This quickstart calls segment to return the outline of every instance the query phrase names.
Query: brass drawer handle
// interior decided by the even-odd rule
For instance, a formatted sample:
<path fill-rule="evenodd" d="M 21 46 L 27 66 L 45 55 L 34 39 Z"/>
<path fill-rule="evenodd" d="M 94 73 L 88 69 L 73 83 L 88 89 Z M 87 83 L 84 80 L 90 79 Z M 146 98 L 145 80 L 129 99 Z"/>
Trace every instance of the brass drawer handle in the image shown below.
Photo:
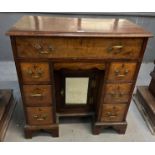
<path fill-rule="evenodd" d="M 113 97 L 118 98 L 124 96 L 122 95 L 126 95 L 122 92 L 112 92 L 109 94 Z"/>
<path fill-rule="evenodd" d="M 121 45 L 116 45 L 112 46 L 112 49 L 122 49 L 124 47 Z"/>
<path fill-rule="evenodd" d="M 37 79 L 41 78 L 41 77 L 43 73 L 43 71 L 42 70 L 38 71 L 35 72 L 30 69 L 27 70 L 28 76 L 29 74 L 32 78 Z"/>
<path fill-rule="evenodd" d="M 47 49 L 44 49 L 40 44 L 36 44 L 32 46 L 37 50 L 39 54 L 50 54 L 53 50 L 54 52 L 54 47 L 51 45 L 48 46 Z"/>
<path fill-rule="evenodd" d="M 41 78 L 44 72 L 43 71 L 43 70 L 36 65 L 32 66 L 32 68 L 28 68 L 26 72 L 27 72 L 28 75 L 35 79 L 37 79 Z"/>
<path fill-rule="evenodd" d="M 39 93 L 33 93 L 35 94 L 30 94 L 31 97 L 43 97 L 43 94 Z"/>
<path fill-rule="evenodd" d="M 41 51 L 43 50 L 39 51 L 40 54 L 49 54 L 49 51 Z"/>
<path fill-rule="evenodd" d="M 108 112 L 107 111 L 107 116 L 111 118 L 113 118 L 117 117 L 117 114 L 116 113 Z"/>
<path fill-rule="evenodd" d="M 43 121 L 47 119 L 47 115 L 45 114 L 41 115 L 33 115 L 33 118 L 37 120 L 38 121 Z"/>
<path fill-rule="evenodd" d="M 123 45 L 115 45 L 111 47 L 109 47 L 107 51 L 109 52 L 113 52 L 115 54 L 122 52 Z"/>
<path fill-rule="evenodd" d="M 115 73 L 116 76 L 121 78 L 126 76 L 127 74 L 128 76 L 129 70 L 128 69 L 124 69 L 126 70 L 122 73 L 124 74 L 121 74 L 121 71 L 117 69 L 116 68 Z"/>
<path fill-rule="evenodd" d="M 133 52 L 133 49 L 127 50 L 129 51 L 123 50 L 124 46 L 122 45 L 115 45 L 113 46 L 108 48 L 107 51 L 107 52 L 115 54 L 123 53 L 121 54 L 132 56 Z"/>

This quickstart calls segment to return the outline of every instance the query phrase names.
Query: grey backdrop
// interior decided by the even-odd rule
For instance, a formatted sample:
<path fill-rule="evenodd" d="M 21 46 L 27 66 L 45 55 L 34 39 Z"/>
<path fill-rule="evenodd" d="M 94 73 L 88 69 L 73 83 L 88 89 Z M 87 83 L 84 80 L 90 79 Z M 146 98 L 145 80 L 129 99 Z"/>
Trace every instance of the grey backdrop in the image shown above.
<path fill-rule="evenodd" d="M 0 13 L 0 61 L 4 61 L 13 60 L 13 56 L 12 55 L 10 41 L 8 36 L 5 36 L 5 32 L 21 17 L 24 15 L 42 15 L 63 16 L 80 16 L 84 17 L 107 18 L 125 18 L 130 20 L 140 25 L 149 31 L 152 32 L 154 36 L 155 36 L 155 17 L 155 13 Z M 154 50 L 155 46 L 155 37 L 154 38 L 149 39 L 149 41 L 147 47 L 146 52 L 144 56 L 144 60 L 145 62 L 152 61 L 155 59 L 155 54 Z"/>

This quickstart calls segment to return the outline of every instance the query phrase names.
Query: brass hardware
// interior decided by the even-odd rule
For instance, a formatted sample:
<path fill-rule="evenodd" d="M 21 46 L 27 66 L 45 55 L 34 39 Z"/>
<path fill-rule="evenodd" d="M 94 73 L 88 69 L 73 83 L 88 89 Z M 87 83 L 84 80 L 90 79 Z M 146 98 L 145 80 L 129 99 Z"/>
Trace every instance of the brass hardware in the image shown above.
<path fill-rule="evenodd" d="M 33 46 L 39 53 L 40 54 L 48 54 L 53 51 L 54 51 L 54 49 L 52 45 L 50 45 L 46 48 L 48 49 L 44 49 L 41 45 L 37 43 L 38 44 L 33 45 Z"/>
<path fill-rule="evenodd" d="M 123 92 L 122 91 L 120 88 L 119 84 L 116 89 L 114 88 L 110 93 L 111 96 L 117 98 L 121 97 L 126 94 Z"/>
<path fill-rule="evenodd" d="M 38 44 L 34 44 L 33 47 L 38 50 L 42 49 L 41 45 L 37 43 Z"/>
<path fill-rule="evenodd" d="M 131 56 L 133 53 L 133 49 L 129 50 L 130 51 L 125 51 L 123 50 L 124 46 L 122 45 L 115 45 L 113 46 L 108 48 L 107 51 L 110 53 L 117 54 L 122 53 L 122 54 Z"/>
<path fill-rule="evenodd" d="M 114 93 L 116 92 L 112 92 L 109 94 L 113 97 L 118 98 L 124 96 L 122 95 L 126 95 L 122 92 L 118 92 Z"/>
<path fill-rule="evenodd" d="M 112 46 L 112 49 L 122 49 L 124 47 L 121 45 L 116 45 Z"/>
<path fill-rule="evenodd" d="M 107 112 L 107 116 L 111 118 L 113 118 L 117 117 L 117 114 L 114 112 Z"/>
<path fill-rule="evenodd" d="M 41 51 L 43 50 L 39 51 L 40 54 L 49 54 L 49 51 Z"/>
<path fill-rule="evenodd" d="M 120 74 L 116 76 L 119 77 L 121 78 L 127 76 L 124 74 Z"/>
<path fill-rule="evenodd" d="M 30 96 L 33 97 L 43 97 L 43 89 L 37 88 L 36 88 L 31 92 Z"/>
<path fill-rule="evenodd" d="M 27 69 L 27 71 L 26 71 L 28 75 L 29 75 L 33 78 L 37 79 L 41 77 L 43 73 L 43 70 L 36 65 L 31 66 L 33 67 Z"/>
<path fill-rule="evenodd" d="M 44 95 L 40 93 L 41 94 L 37 93 L 35 94 L 30 94 L 31 97 L 42 97 Z"/>
<path fill-rule="evenodd" d="M 121 52 L 122 52 L 123 45 L 115 45 L 113 46 L 109 48 L 108 47 L 108 52 L 114 52 L 112 53 L 117 54 Z"/>
<path fill-rule="evenodd" d="M 38 121 L 43 121 L 47 119 L 47 115 L 45 114 L 40 115 L 42 114 L 38 115 L 33 115 L 33 119 L 34 118 Z"/>
<path fill-rule="evenodd" d="M 124 76 L 128 75 L 129 71 L 130 70 L 126 69 L 122 72 L 124 73 L 122 75 L 121 72 L 119 69 L 115 69 L 115 74 L 116 76 L 121 78 L 122 77 L 126 77 Z M 124 68 L 124 64 L 122 64 L 122 68 Z"/>

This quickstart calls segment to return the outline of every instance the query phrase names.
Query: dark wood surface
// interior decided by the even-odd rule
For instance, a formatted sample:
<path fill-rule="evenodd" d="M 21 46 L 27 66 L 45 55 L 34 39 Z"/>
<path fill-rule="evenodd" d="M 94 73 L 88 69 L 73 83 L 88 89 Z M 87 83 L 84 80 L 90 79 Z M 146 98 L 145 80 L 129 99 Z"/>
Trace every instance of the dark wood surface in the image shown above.
<path fill-rule="evenodd" d="M 144 119 L 150 130 L 152 134 L 155 134 L 155 98 L 151 92 L 149 91 L 149 87 L 147 86 L 138 86 L 137 88 L 137 92 L 135 96 L 134 95 L 134 100 L 138 108 Z"/>
<path fill-rule="evenodd" d="M 155 95 L 155 67 L 154 69 L 150 74 L 152 78 L 149 86 L 149 90 L 153 95 L 154 97 Z M 155 60 L 154 63 L 155 65 Z"/>
<path fill-rule="evenodd" d="M 113 19 L 83 18 L 78 18 L 60 17 L 40 16 L 25 16 L 17 22 L 7 33 L 7 35 L 16 36 L 62 36 L 76 36 L 101 37 L 148 37 L 153 36 L 148 32 L 139 26 L 125 19 Z"/>
<path fill-rule="evenodd" d="M 12 115 L 13 114 L 16 103 L 16 102 L 13 96 L 13 91 L 11 90 L 0 90 L 0 92 L 2 96 L 2 98 L 0 100 L 0 142 L 4 140 L 6 132 L 7 132 L 7 129 L 9 125 Z"/>
<path fill-rule="evenodd" d="M 117 58 L 124 59 L 128 57 L 131 59 L 135 59 L 139 57 L 142 43 L 143 43 L 143 39 L 141 38 L 94 38 L 88 37 L 85 38 L 69 37 L 23 37 L 19 36 L 21 37 L 16 37 L 17 52 L 17 56 L 20 58 L 49 58 L 53 59 L 58 58 L 74 58 L 72 59 L 82 58 L 86 59 L 89 55 L 89 58 L 104 59 Z"/>
<path fill-rule="evenodd" d="M 93 126 L 92 130 L 93 134 L 98 134 L 102 131 L 100 130 L 108 127 L 112 127 L 121 134 L 125 133 L 127 125 L 126 118 L 136 81 L 147 43 L 149 37 L 153 36 L 151 34 L 135 24 L 125 19 L 98 19 L 50 17 L 30 16 L 25 16 L 6 33 L 10 35 L 17 72 L 23 101 L 26 119 L 25 134 L 27 138 L 31 138 L 33 132 L 41 129 L 49 130 L 54 136 L 58 136 L 59 129 L 57 119 L 63 116 L 89 116 L 93 116 Z M 88 96 L 94 98 L 92 106 L 67 106 L 64 103 L 65 98 L 60 95 L 62 86 L 64 86 L 64 77 L 69 76 L 85 76 L 90 77 L 94 75 L 98 75 L 96 86 L 97 89 L 90 89 Z M 37 86 L 42 87 L 49 86 L 51 89 L 51 96 L 46 91 L 47 98 L 51 103 L 50 106 L 46 99 L 44 103 L 37 102 L 37 99 L 28 100 L 24 97 L 28 94 L 27 90 L 25 93 L 25 86 L 28 87 L 28 92 Z M 45 108 L 49 117 L 39 123 L 33 116 L 33 113 L 36 112 L 35 108 L 43 109 Z M 42 119 L 43 115 L 37 113 L 38 117 Z M 29 112 L 26 110 L 31 109 Z"/>

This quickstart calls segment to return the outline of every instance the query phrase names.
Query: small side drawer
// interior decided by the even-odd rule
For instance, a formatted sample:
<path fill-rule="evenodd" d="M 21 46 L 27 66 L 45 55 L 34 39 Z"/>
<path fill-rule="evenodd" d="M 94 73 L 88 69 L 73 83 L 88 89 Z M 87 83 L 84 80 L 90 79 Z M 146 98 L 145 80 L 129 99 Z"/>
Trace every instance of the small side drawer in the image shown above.
<path fill-rule="evenodd" d="M 135 74 L 137 64 L 132 62 L 131 63 L 129 62 L 130 63 L 119 62 L 115 62 L 111 64 L 110 67 L 109 73 L 108 76 L 108 81 L 113 82 L 132 82 L 133 79 Z"/>
<path fill-rule="evenodd" d="M 19 64 L 21 65 L 20 66 L 22 75 L 23 82 L 40 82 L 44 81 L 49 82 L 50 80 L 49 66 L 48 63 L 30 63 L 23 62 Z"/>
<path fill-rule="evenodd" d="M 125 112 L 126 112 L 127 105 L 125 104 L 116 104 L 118 105 L 114 104 L 103 104 L 102 109 L 101 121 L 104 122 L 119 122 L 123 121 Z"/>
<path fill-rule="evenodd" d="M 129 98 L 130 98 L 130 91 L 131 93 L 132 84 L 130 83 L 125 83 L 121 84 L 121 83 L 119 84 L 106 84 L 105 95 L 104 99 L 104 103 L 111 103 L 128 102 Z"/>
<path fill-rule="evenodd" d="M 52 107 L 32 107 L 34 108 L 30 107 L 28 107 L 26 108 L 27 114 L 27 118 L 29 126 L 30 125 L 45 125 L 52 124 L 53 122 L 53 118 L 52 111 L 53 111 Z"/>
<path fill-rule="evenodd" d="M 27 106 L 45 106 L 52 105 L 52 95 L 51 86 L 49 85 L 23 85 L 23 90 L 25 102 Z"/>

